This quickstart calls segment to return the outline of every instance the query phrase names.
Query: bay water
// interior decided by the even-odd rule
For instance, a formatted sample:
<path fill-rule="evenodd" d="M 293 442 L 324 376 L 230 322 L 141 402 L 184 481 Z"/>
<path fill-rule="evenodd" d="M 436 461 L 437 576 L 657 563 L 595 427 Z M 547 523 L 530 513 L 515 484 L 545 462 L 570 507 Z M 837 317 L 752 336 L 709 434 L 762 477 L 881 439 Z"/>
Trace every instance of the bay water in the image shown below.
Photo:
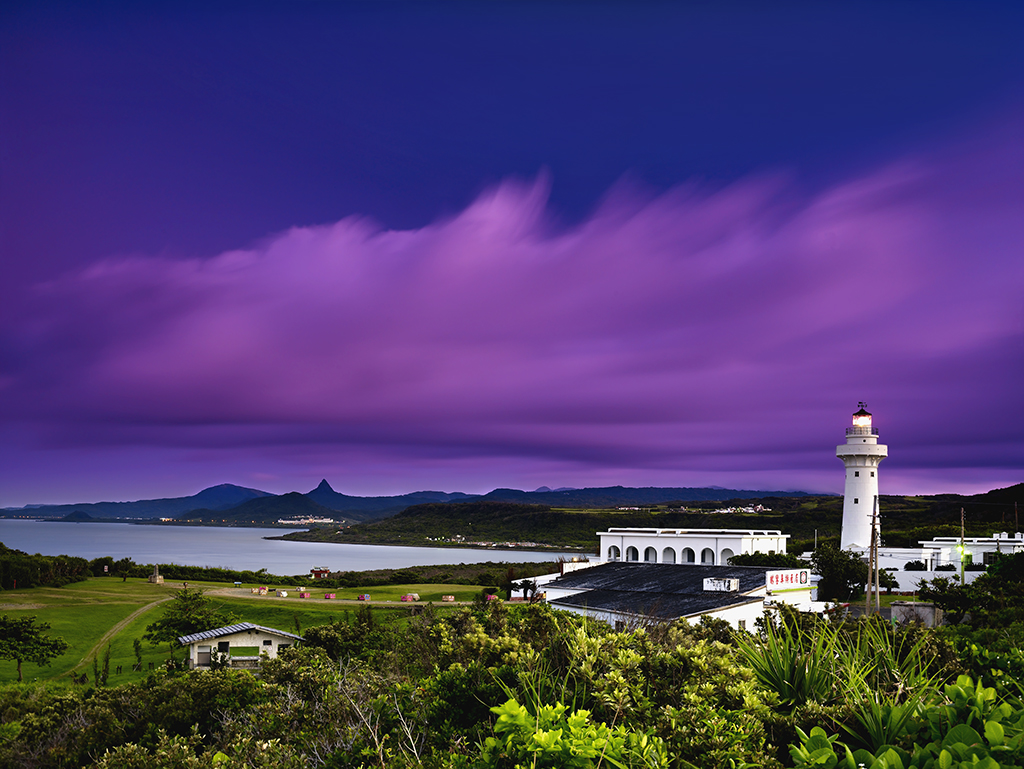
<path fill-rule="evenodd" d="M 542 551 L 454 548 L 439 548 L 284 541 L 263 539 L 288 532 L 274 528 L 238 528 L 137 525 L 125 523 L 80 523 L 0 518 L 0 540 L 5 546 L 32 554 L 77 556 L 89 559 L 108 556 L 118 559 L 129 556 L 138 564 L 165 563 L 255 571 L 262 569 L 277 575 L 307 574 L 312 567 L 326 567 L 336 571 L 357 571 L 427 565 L 493 562 L 534 562 L 555 560 L 559 557 L 571 558 L 581 554 Z"/>

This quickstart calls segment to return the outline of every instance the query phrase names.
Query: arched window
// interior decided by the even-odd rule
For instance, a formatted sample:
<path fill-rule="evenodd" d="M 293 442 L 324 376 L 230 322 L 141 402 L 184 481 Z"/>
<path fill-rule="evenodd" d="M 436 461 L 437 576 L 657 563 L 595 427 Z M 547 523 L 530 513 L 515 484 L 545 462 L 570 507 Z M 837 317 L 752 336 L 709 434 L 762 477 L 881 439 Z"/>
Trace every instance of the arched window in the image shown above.
<path fill-rule="evenodd" d="M 626 561 L 639 561 L 638 551 L 636 547 L 631 546 L 626 549 Z"/>
<path fill-rule="evenodd" d="M 715 565 L 715 560 L 714 551 L 709 548 L 703 548 L 701 556 L 701 561 L 702 565 Z"/>
<path fill-rule="evenodd" d="M 683 558 L 682 559 L 684 563 L 695 563 L 695 553 L 693 549 L 688 547 L 683 550 L 682 554 Z"/>
<path fill-rule="evenodd" d="M 611 545 L 608 550 L 608 561 L 618 561 L 621 557 L 621 552 L 618 546 L 614 545 Z"/>
<path fill-rule="evenodd" d="M 721 553 L 719 563 L 723 565 L 727 565 L 729 558 L 733 557 L 734 553 L 730 548 L 724 548 Z"/>
<path fill-rule="evenodd" d="M 644 554 L 644 561 L 646 562 L 657 563 L 657 555 L 655 547 L 646 547 Z"/>
<path fill-rule="evenodd" d="M 672 564 L 676 563 L 676 554 L 674 549 L 670 547 L 666 547 L 663 551 L 662 556 L 662 562 Z"/>

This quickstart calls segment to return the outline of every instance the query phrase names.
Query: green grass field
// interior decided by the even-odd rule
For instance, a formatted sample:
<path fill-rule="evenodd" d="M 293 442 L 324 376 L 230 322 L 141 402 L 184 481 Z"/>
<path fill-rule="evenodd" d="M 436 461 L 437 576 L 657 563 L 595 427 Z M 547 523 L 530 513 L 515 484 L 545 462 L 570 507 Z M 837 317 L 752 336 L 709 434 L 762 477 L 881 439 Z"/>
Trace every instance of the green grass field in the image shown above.
<path fill-rule="evenodd" d="M 183 583 L 176 582 L 154 585 L 139 579 L 127 580 L 99 577 L 57 588 L 38 588 L 0 592 L 0 614 L 34 617 L 51 625 L 50 634 L 63 637 L 70 645 L 69 650 L 45 668 L 25 661 L 22 670 L 25 681 L 68 678 L 68 673 L 85 674 L 93 681 L 93 658 L 97 657 L 101 668 L 106 647 L 110 645 L 110 684 L 117 684 L 143 678 L 148 674 L 150 662 L 157 668 L 169 658 L 170 648 L 165 644 L 156 646 L 144 640 L 142 644 L 142 671 L 135 671 L 134 639 L 142 637 L 146 627 L 161 616 L 161 603 L 170 599 Z M 239 620 L 293 632 L 345 618 L 363 604 L 355 600 L 359 594 L 368 593 L 375 611 L 392 610 L 406 617 L 409 605 L 400 601 L 401 596 L 410 592 L 418 593 L 422 602 L 440 603 L 442 595 L 454 595 L 457 601 L 471 601 L 480 591 L 480 587 L 461 585 L 422 584 L 366 588 L 333 589 L 337 599 L 324 600 L 325 590 L 307 590 L 313 594 L 310 599 L 298 598 L 299 590 L 289 588 L 287 598 L 253 595 L 249 583 L 237 588 L 232 583 L 190 582 L 189 588 L 204 588 L 222 611 L 236 615 Z M 17 680 L 16 662 L 0 659 L 0 684 Z"/>

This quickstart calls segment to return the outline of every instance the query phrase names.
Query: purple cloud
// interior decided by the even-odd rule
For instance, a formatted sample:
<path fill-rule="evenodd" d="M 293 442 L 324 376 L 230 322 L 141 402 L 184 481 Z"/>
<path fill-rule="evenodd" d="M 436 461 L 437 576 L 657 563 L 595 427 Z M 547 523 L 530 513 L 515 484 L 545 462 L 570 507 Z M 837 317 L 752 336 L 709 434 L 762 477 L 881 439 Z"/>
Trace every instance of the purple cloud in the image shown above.
<path fill-rule="evenodd" d="M 832 452 L 858 399 L 868 400 L 890 450 L 887 493 L 973 489 L 1019 481 L 1024 461 L 1020 383 L 1024 365 L 1024 182 L 1019 118 L 967 141 L 941 147 L 808 194 L 785 175 L 754 177 L 721 189 L 686 184 L 654 198 L 619 187 L 585 221 L 565 227 L 547 210 L 548 178 L 503 182 L 451 218 L 417 230 L 392 231 L 360 218 L 285 231 L 249 248 L 186 261 L 144 256 L 106 260 L 36 287 L 4 334 L 0 405 L 11 451 L 71 456 L 77 452 L 108 451 L 241 472 L 245 457 L 270 486 L 301 488 L 322 475 L 350 493 L 405 491 L 426 486 L 485 490 L 496 485 L 611 483 L 841 489 L 841 469 Z"/>

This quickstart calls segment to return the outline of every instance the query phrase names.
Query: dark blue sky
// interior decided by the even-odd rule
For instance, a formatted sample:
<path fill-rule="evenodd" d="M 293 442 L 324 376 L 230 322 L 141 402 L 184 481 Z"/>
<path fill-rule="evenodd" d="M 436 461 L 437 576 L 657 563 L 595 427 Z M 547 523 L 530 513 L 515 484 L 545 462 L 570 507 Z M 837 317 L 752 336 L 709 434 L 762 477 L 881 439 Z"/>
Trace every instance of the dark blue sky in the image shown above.
<path fill-rule="evenodd" d="M 0 182 L 3 247 L 16 255 L 4 269 L 44 276 L 62 264 L 129 252 L 210 255 L 288 227 L 329 222 L 352 214 L 369 215 L 391 229 L 417 227 L 463 209 L 482 189 L 512 175 L 530 179 L 543 168 L 553 173 L 552 209 L 570 221 L 584 217 L 615 182 L 626 176 L 660 190 L 695 179 L 723 185 L 753 172 L 786 169 L 812 185 L 896 155 L 1020 98 L 1024 65 L 1024 6 L 1018 3 L 681 3 L 624 4 L 434 3 L 266 3 L 8 4 L 2 18 L 3 178 Z"/>
<path fill-rule="evenodd" d="M 82 328 L 55 332 L 61 321 L 39 308 L 41 285 L 85 275 L 103 260 L 132 256 L 151 261 L 210 260 L 229 250 L 267 247 L 283 231 L 363 216 L 383 229 L 427 234 L 471 212 L 474 201 L 513 179 L 544 187 L 543 215 L 529 226 L 533 238 L 558 238 L 601 219 L 599 206 L 625 217 L 696 195 L 711 205 L 727 196 L 736 212 L 744 190 L 765 183 L 774 189 L 741 222 L 770 229 L 855 183 L 901 167 L 942 166 L 950 189 L 970 184 L 999 199 L 994 211 L 1014 211 L 1018 194 L 968 157 L 980 147 L 1014 144 L 1024 92 L 1024 4 L 891 2 L 878 3 L 174 3 L 6 3 L 0 11 L 0 384 L 9 391 L 5 423 L 22 480 L 44 475 L 48 450 L 68 451 L 84 439 L 68 426 L 80 419 L 105 429 L 122 418 L 147 425 L 154 415 L 114 416 L 93 400 L 94 416 L 46 418 L 29 414 L 92 375 L 110 359 L 122 325 L 147 322 L 121 314 L 122 294 L 90 310 Z M 663 470 L 644 476 L 649 463 L 548 455 L 531 472 L 532 441 L 462 438 L 430 446 L 464 459 L 482 452 L 513 458 L 507 479 L 494 467 L 486 472 L 423 470 L 409 485 L 571 484 L 594 478 L 669 482 Z M 438 417 L 390 459 L 384 450 L 373 467 L 394 466 L 363 491 L 409 491 L 399 470 Z M 116 496 L 125 480 L 103 463 L 67 494 Z M 289 488 L 306 483 L 306 475 L 268 458 L 267 483 Z M 191 424 L 262 423 L 265 415 L 219 416 L 208 409 L 182 418 Z M 564 355 L 612 343 L 620 334 L 593 330 L 565 344 Z M 19 480 L 12 500 L 49 501 L 47 486 Z M 173 481 L 153 476 L 146 487 L 204 483 L 208 476 L 184 469 Z M 159 454 L 181 446 L 153 433 L 140 442 Z M 167 318 L 197 300 L 169 291 Z M 81 285 L 61 302 L 95 301 L 95 290 Z M 839 423 L 867 386 L 859 394 L 837 394 Z M 1019 467 L 1016 450 L 994 478 L 1012 477 Z M 117 451 L 134 451 L 139 439 L 110 438 Z M 571 467 L 563 481 L 545 474 L 563 460 Z M 670 326 L 664 311 L 653 312 L 651 331 Z M 341 460 L 311 461 L 303 461 L 326 474 Z M 931 215 L 963 204 L 931 201 Z M 221 477 L 208 480 L 259 483 L 259 477 Z M 377 345 L 402 347 L 397 337 L 384 335 Z M 336 416 L 341 434 L 353 427 L 346 417 Z M 378 286 L 377 301 L 388 304 L 391 294 Z M 638 254 L 652 246 L 636 234 Z M 800 473 L 776 486 L 802 484 Z M 685 250 L 692 231 L 672 247 Z M 686 209 L 697 224 L 707 214 Z M 962 231 L 983 227 L 976 217 Z"/>

